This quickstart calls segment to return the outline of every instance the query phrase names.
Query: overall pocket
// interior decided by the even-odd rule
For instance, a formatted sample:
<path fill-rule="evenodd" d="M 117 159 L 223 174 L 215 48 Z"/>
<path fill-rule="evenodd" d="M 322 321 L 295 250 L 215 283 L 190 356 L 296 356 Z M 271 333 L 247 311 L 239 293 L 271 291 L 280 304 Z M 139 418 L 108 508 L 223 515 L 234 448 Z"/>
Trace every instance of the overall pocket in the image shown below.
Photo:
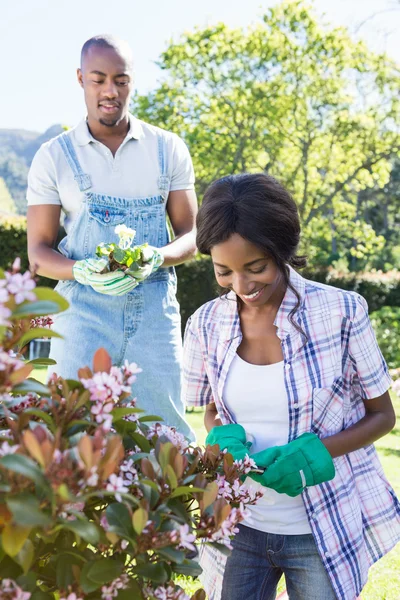
<path fill-rule="evenodd" d="M 116 226 L 122 224 L 127 224 L 129 213 L 128 208 L 116 206 L 88 205 L 88 222 L 85 237 L 85 251 L 86 257 L 94 257 L 98 245 L 103 242 L 107 244 L 112 243 L 118 243 L 119 239 L 118 235 L 114 231 Z"/>

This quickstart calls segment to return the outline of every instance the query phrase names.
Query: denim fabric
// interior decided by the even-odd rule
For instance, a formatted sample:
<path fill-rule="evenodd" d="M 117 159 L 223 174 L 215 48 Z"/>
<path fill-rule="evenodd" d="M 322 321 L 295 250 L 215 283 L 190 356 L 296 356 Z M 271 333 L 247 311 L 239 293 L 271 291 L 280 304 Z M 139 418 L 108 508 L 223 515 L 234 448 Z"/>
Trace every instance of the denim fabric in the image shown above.
<path fill-rule="evenodd" d="M 76 379 L 78 368 L 92 365 L 93 355 L 98 348 L 104 347 L 111 356 L 113 364 L 120 365 L 126 360 L 137 363 L 144 371 L 137 376 L 133 389 L 138 405 L 148 413 L 160 416 L 167 425 L 175 427 L 192 440 L 195 436 L 184 419 L 184 407 L 181 397 L 181 360 L 182 356 L 181 323 L 178 303 L 176 297 L 176 277 L 174 268 L 161 268 L 127 295 L 118 297 L 99 294 L 89 286 L 84 286 L 73 280 L 60 281 L 55 289 L 71 303 L 69 309 L 55 317 L 54 330 L 63 335 L 64 339 L 52 339 L 50 355 L 58 364 L 50 369 L 67 378 Z M 83 173 L 67 133 L 59 137 L 60 144 L 80 190 L 85 192 L 85 198 L 80 211 L 69 232 L 59 245 L 59 251 L 68 258 L 78 260 L 95 256 L 96 247 L 101 242 L 118 242 L 118 237 L 114 231 L 116 225 L 124 224 L 136 231 L 135 245 L 147 242 L 152 246 L 161 247 L 167 244 L 169 240 L 166 222 L 166 200 L 168 196 L 169 181 L 164 138 L 159 135 L 159 188 L 151 198 L 123 198 L 107 196 L 90 191 L 92 184 L 90 175 Z"/>
<path fill-rule="evenodd" d="M 226 563 L 222 591 L 221 600 L 275 600 L 278 583 L 281 577 L 285 576 L 287 592 L 290 600 L 335 600 L 336 596 L 318 552 L 314 539 L 311 534 L 297 535 L 282 535 L 265 533 L 243 525 L 239 525 L 239 532 L 233 539 L 233 550 Z"/>

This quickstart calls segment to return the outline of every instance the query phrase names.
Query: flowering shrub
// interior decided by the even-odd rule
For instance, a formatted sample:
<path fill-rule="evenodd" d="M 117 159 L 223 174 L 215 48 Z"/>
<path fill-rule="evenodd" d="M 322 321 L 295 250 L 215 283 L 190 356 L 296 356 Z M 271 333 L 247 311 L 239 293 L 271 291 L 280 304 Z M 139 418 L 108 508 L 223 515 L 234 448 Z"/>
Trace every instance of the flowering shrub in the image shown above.
<path fill-rule="evenodd" d="M 19 274 L 19 265 L 15 263 L 12 271 L 0 279 L 0 541 L 0 600 L 146 599 L 189 600 L 187 595 L 174 581 L 175 574 L 195 576 L 202 572 L 196 561 L 196 543 L 201 540 L 228 552 L 237 524 L 246 514 L 246 506 L 259 498 L 242 485 L 240 479 L 252 466 L 250 458 L 236 463 L 230 454 L 219 452 L 219 446 L 193 447 L 173 428 L 158 422 L 158 417 L 144 414 L 131 395 L 140 370 L 135 363 L 114 367 L 105 349 L 96 353 L 92 370 L 86 367 L 79 370 L 76 380 L 65 380 L 53 375 L 46 387 L 28 376 L 34 366 L 19 354 L 34 337 L 58 335 L 43 326 L 31 328 L 32 320 L 66 309 L 66 302 L 52 290 L 35 287 L 33 277 Z M 204 591 L 198 589 L 191 600 L 205 599 Z M 34 325 L 46 323 L 35 320 Z"/>
<path fill-rule="evenodd" d="M 96 247 L 96 253 L 98 257 L 108 257 L 109 263 L 105 270 L 113 271 L 118 269 L 123 271 L 128 275 L 136 276 L 138 267 L 142 267 L 152 256 L 152 251 L 149 252 L 147 243 L 132 247 L 133 242 L 136 234 L 135 230 L 131 229 L 124 225 L 119 225 L 115 227 L 115 233 L 119 236 L 119 240 L 118 244 L 114 243 L 106 244 L 102 243 Z"/>

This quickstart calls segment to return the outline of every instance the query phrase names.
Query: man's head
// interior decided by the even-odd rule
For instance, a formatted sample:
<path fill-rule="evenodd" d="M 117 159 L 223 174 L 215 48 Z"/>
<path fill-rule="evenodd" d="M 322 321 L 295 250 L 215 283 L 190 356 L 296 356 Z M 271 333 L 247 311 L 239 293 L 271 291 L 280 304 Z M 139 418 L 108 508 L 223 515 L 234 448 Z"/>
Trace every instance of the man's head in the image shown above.
<path fill-rule="evenodd" d="M 77 70 L 78 80 L 84 91 L 89 121 L 96 121 L 105 126 L 114 127 L 127 115 L 133 84 L 133 63 L 131 51 L 127 43 L 109 35 L 101 35 L 90 38 L 83 46 L 81 53 L 81 67 Z"/>

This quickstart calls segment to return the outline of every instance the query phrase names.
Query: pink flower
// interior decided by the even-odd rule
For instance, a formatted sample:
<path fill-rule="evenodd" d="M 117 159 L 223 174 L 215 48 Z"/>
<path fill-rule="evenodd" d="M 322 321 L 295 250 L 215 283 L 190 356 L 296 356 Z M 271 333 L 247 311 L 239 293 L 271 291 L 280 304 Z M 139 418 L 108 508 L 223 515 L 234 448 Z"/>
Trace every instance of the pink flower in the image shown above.
<path fill-rule="evenodd" d="M 28 600 L 31 596 L 31 592 L 24 592 L 17 584 L 14 580 L 7 578 L 1 581 L 0 586 L 0 599 L 5 598 L 8 600 Z"/>
<path fill-rule="evenodd" d="M 60 598 L 60 600 L 83 600 L 83 599 L 77 596 L 76 593 L 72 592 L 65 598 Z"/>
<path fill-rule="evenodd" d="M 160 423 L 156 423 L 149 427 L 147 439 L 151 439 L 155 435 L 159 437 L 164 436 L 175 446 L 181 451 L 184 452 L 189 446 L 188 442 L 185 437 L 181 434 L 173 427 L 168 426 Z"/>
<path fill-rule="evenodd" d="M 94 416 L 95 414 L 95 419 L 97 423 L 101 424 L 106 431 L 110 431 L 112 424 L 112 415 L 110 414 L 114 407 L 113 402 L 108 402 L 103 404 L 100 400 L 96 404 L 91 407 L 91 411 Z"/>
<path fill-rule="evenodd" d="M 7 307 L 0 304 L 0 325 L 10 326 L 10 322 L 8 320 L 12 313 L 10 309 Z"/>
<path fill-rule="evenodd" d="M 7 281 L 5 279 L 1 279 L 0 282 L 0 302 L 2 302 L 3 303 L 8 301 L 9 297 L 9 293 L 6 286 L 7 285 Z"/>
<path fill-rule="evenodd" d="M 120 590 L 127 589 L 129 582 L 129 578 L 126 574 L 122 574 L 119 578 L 115 579 L 109 586 L 102 586 L 101 591 L 101 596 L 102 600 L 111 600 L 118 596 L 118 591 Z"/>
<path fill-rule="evenodd" d="M 7 281 L 7 287 L 9 292 L 15 296 L 15 303 L 20 304 L 26 300 L 32 301 L 36 300 L 36 295 L 32 291 L 36 286 L 35 282 L 32 278 L 30 273 L 28 271 L 23 274 L 19 273 L 11 274 L 7 272 L 5 273 Z"/>
<path fill-rule="evenodd" d="M 111 474 L 108 479 L 108 483 L 105 490 L 112 492 L 116 492 L 115 496 L 118 502 L 122 502 L 121 493 L 126 493 L 130 490 L 125 486 L 125 481 L 120 477 L 115 474 Z"/>
<path fill-rule="evenodd" d="M 179 546 L 180 548 L 184 548 L 193 551 L 197 550 L 196 549 L 193 543 L 196 539 L 196 536 L 190 532 L 188 523 L 183 525 L 179 527 L 179 535 L 180 539 Z"/>

